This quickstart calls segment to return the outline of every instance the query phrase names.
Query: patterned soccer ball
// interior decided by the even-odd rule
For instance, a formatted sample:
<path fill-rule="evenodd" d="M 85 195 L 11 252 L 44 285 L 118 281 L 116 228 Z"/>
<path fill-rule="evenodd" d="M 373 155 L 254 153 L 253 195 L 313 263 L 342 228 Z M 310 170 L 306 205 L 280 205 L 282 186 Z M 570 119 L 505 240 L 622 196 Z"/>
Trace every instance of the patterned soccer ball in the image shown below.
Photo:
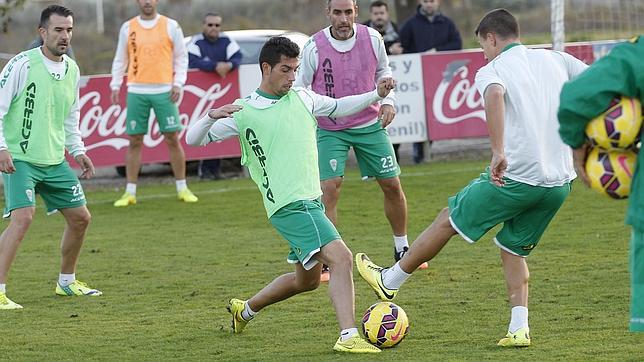
<path fill-rule="evenodd" d="M 634 151 L 630 150 L 622 151 L 607 151 L 597 147 L 592 149 L 587 158 L 585 168 L 591 184 L 592 188 L 615 199 L 620 199 L 627 198 L 630 192 L 632 177 L 635 170 L 637 155 Z"/>
<path fill-rule="evenodd" d="M 407 316 L 404 310 L 396 304 L 389 302 L 378 302 L 367 309 L 363 317 L 362 322 L 363 333 L 369 342 L 380 348 L 388 348 L 396 345 L 409 333 L 409 324 Z"/>
<path fill-rule="evenodd" d="M 635 98 L 622 97 L 613 100 L 606 111 L 589 122 L 586 128 L 586 133 L 587 137 L 593 146 L 597 146 L 609 150 L 625 150 L 637 143 L 640 136 L 642 125 L 642 106 L 639 100 Z"/>

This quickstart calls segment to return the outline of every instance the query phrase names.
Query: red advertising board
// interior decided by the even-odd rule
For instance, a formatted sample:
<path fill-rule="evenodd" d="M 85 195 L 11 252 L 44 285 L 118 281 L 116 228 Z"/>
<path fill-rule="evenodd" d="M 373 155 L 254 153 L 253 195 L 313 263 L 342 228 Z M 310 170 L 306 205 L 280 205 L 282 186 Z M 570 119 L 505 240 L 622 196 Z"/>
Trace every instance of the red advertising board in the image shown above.
<path fill-rule="evenodd" d="M 110 76 L 92 76 L 85 79 L 80 91 L 80 103 L 81 107 L 80 130 L 90 157 L 97 167 L 106 166 L 124 165 L 126 152 L 129 141 L 125 132 L 126 112 L 126 87 L 122 88 L 120 105 L 112 105 L 110 100 L 111 92 L 109 86 Z M 209 109 L 229 103 L 240 97 L 238 73 L 233 72 L 223 79 L 215 74 L 198 71 L 190 71 L 179 105 L 180 122 L 185 126 L 180 133 L 180 138 L 184 148 L 187 160 L 240 156 L 239 142 L 236 138 L 204 147 L 194 147 L 186 145 L 184 135 L 188 125 L 202 117 Z M 149 131 L 144 138 L 144 147 L 142 155 L 142 163 L 168 162 L 169 157 L 167 149 L 152 112 L 150 116 Z M 74 161 L 70 165 L 77 165 Z"/>
<path fill-rule="evenodd" d="M 472 52 L 453 52 L 422 55 L 423 80 L 425 92 L 426 117 L 428 121 L 428 139 L 435 140 L 474 137 L 479 137 L 487 135 L 487 128 L 481 98 L 474 86 L 474 77 L 477 70 L 485 64 L 485 60 L 481 51 Z"/>

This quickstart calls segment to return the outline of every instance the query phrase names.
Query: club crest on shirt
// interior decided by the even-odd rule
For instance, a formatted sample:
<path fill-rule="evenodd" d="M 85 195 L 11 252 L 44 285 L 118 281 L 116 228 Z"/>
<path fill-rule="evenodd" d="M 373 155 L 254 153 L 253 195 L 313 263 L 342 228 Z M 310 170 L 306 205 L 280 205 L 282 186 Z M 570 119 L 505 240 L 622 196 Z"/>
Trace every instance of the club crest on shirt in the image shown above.
<path fill-rule="evenodd" d="M 328 162 L 330 163 L 330 167 L 332 168 L 333 172 L 335 172 L 337 168 L 337 161 L 336 159 L 332 159 Z"/>

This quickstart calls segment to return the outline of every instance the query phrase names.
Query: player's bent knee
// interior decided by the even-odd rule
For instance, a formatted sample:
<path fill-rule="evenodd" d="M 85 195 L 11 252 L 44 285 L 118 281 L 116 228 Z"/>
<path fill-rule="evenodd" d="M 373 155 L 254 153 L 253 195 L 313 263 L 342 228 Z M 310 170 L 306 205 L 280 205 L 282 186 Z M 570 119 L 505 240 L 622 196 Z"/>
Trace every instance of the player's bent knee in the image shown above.
<path fill-rule="evenodd" d="M 379 185 L 380 183 L 381 188 L 386 195 L 399 197 L 404 195 L 398 176 L 393 178 L 383 179 L 379 180 Z"/>
<path fill-rule="evenodd" d="M 318 288 L 320 284 L 320 277 L 319 273 L 316 277 L 307 279 L 304 280 L 299 283 L 300 290 L 303 292 L 310 291 L 314 290 Z"/>
<path fill-rule="evenodd" d="M 342 243 L 342 248 L 338 251 L 335 263 L 337 268 L 344 270 L 351 270 L 353 265 L 353 255 L 351 251 L 347 246 Z"/>
<path fill-rule="evenodd" d="M 15 228 L 20 232 L 24 234 L 30 226 L 33 220 L 33 213 L 25 211 L 23 212 L 19 212 L 13 211 L 11 218 L 10 225 Z"/>
<path fill-rule="evenodd" d="M 321 182 L 321 188 L 323 193 L 323 197 L 328 198 L 332 198 L 336 199 L 339 195 L 339 185 L 333 180 L 326 180 Z"/>

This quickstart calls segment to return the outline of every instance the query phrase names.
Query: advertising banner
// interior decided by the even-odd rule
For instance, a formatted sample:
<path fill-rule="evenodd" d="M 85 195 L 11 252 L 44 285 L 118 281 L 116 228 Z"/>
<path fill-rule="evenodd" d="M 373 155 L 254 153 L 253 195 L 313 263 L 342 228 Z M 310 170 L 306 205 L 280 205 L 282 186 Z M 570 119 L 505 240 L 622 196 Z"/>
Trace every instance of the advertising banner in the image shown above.
<path fill-rule="evenodd" d="M 129 142 L 126 132 L 126 85 L 122 87 L 120 94 L 120 104 L 116 105 L 111 104 L 110 76 L 92 76 L 83 78 L 80 91 L 80 130 L 90 157 L 97 167 L 124 165 L 126 152 Z M 238 73 L 233 72 L 223 79 L 215 74 L 190 70 L 179 106 L 180 123 L 185 126 L 179 135 L 185 151 L 187 160 L 238 156 L 240 152 L 238 139 L 231 139 L 204 147 L 192 147 L 185 144 L 184 136 L 188 125 L 202 117 L 208 109 L 232 102 L 240 96 Z M 169 155 L 152 110 L 149 119 L 149 132 L 144 138 L 144 148 L 142 154 L 142 163 L 168 162 Z M 75 161 L 69 163 L 75 166 Z"/>

